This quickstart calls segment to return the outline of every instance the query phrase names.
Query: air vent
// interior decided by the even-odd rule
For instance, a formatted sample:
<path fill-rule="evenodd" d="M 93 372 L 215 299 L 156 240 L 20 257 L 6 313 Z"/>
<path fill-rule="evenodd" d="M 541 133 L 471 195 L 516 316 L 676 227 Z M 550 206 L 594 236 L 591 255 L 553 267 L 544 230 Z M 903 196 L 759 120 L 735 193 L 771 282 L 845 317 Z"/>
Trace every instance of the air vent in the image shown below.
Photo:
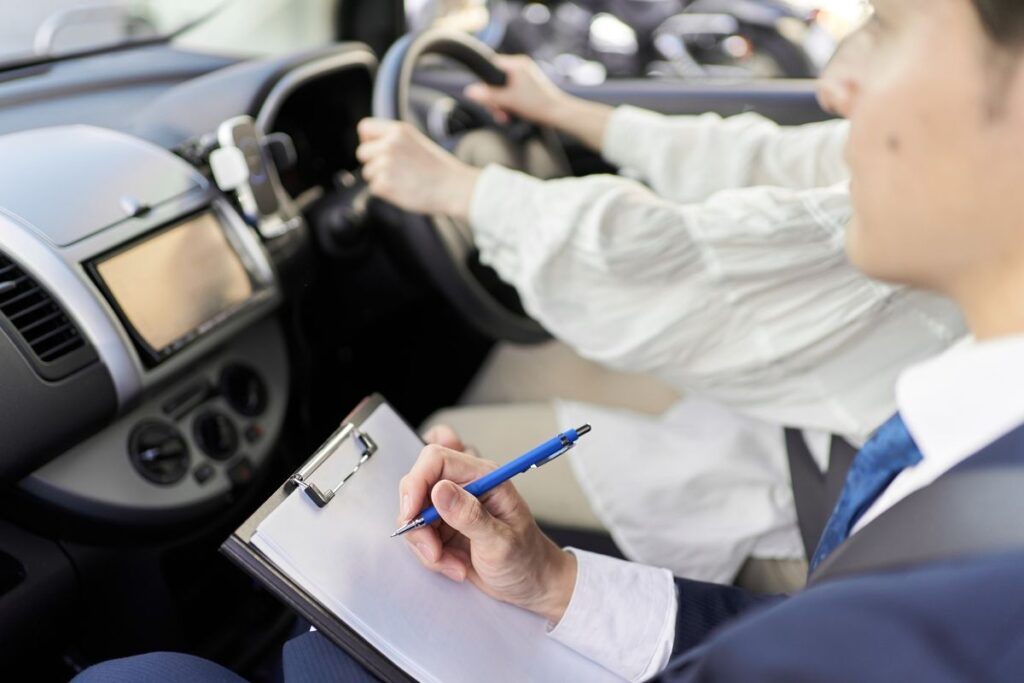
<path fill-rule="evenodd" d="M 20 335 L 39 361 L 47 364 L 55 362 L 83 347 L 87 344 L 79 331 L 52 297 L 21 269 L 4 255 L 0 253 L 0 313 Z"/>

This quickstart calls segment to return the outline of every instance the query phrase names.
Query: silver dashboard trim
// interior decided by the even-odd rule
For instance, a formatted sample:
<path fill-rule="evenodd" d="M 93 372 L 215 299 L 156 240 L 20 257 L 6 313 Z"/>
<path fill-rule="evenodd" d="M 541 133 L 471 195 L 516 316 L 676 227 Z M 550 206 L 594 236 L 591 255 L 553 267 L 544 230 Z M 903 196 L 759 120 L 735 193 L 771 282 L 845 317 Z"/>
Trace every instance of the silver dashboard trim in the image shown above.
<path fill-rule="evenodd" d="M 60 253 L 44 242 L 33 227 L 0 207 L 0 249 L 21 266 L 59 302 L 93 346 L 101 361 L 107 368 L 113 382 L 119 406 L 124 406 L 138 396 L 142 389 L 142 379 L 138 367 L 133 361 L 131 354 L 126 353 L 125 339 L 119 326 L 104 308 L 103 300 L 87 283 L 79 267 L 65 260 Z"/>
<path fill-rule="evenodd" d="M 370 72 L 371 80 L 374 76 L 378 64 L 376 56 L 367 48 L 353 46 L 350 51 L 314 60 L 290 71 L 277 82 L 265 99 L 256 117 L 257 127 L 265 133 L 269 132 L 283 104 L 289 95 L 304 84 L 335 71 L 355 66 L 365 66 Z"/>

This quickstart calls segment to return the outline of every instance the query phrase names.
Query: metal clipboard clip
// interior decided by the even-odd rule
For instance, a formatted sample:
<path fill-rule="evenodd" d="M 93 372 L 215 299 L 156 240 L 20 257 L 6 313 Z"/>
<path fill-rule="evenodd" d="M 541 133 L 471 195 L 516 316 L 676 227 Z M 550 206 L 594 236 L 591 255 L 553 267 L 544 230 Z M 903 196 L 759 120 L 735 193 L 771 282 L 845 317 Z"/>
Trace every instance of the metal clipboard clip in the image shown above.
<path fill-rule="evenodd" d="M 288 479 L 285 485 L 288 490 L 297 487 L 303 490 L 318 507 L 325 507 L 342 488 L 376 452 L 378 447 L 369 434 L 361 431 L 353 423 L 349 423 L 337 432 L 298 470 Z M 353 469 L 333 488 L 322 490 L 310 480 L 314 472 L 335 453 L 340 445 L 350 437 L 358 444 L 361 450 L 359 458 Z"/>

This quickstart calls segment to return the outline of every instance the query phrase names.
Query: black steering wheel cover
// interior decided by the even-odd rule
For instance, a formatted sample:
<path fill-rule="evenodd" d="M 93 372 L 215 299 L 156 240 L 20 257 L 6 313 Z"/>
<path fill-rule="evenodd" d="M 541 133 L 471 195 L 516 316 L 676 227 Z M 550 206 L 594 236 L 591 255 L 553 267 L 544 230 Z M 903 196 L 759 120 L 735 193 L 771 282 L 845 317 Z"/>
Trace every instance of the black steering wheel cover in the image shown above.
<path fill-rule="evenodd" d="M 418 34 L 407 34 L 393 44 L 382 60 L 378 69 L 372 104 L 374 116 L 396 120 L 409 120 L 408 101 L 408 90 L 415 66 L 424 55 L 433 54 L 449 57 L 462 64 L 483 81 L 489 85 L 503 86 L 507 81 L 507 75 L 493 63 L 494 52 L 489 46 L 467 35 L 446 30 L 434 29 Z"/>
<path fill-rule="evenodd" d="M 402 221 L 408 224 L 403 236 L 425 267 L 428 275 L 470 324 L 487 336 L 523 344 L 535 344 L 550 339 L 550 334 L 536 321 L 524 314 L 515 312 L 504 305 L 482 284 L 473 271 L 472 260 L 476 259 L 476 251 L 451 220 L 441 217 L 431 217 L 405 213 Z M 446 56 L 459 62 L 487 83 L 498 85 L 506 83 L 506 75 L 492 61 L 495 53 L 483 43 L 465 34 L 439 29 L 432 29 L 419 34 L 404 36 L 391 47 L 382 60 L 378 70 L 373 97 L 373 113 L 375 117 L 403 121 L 421 126 L 411 112 L 409 93 L 416 64 L 424 55 L 433 54 Z"/>

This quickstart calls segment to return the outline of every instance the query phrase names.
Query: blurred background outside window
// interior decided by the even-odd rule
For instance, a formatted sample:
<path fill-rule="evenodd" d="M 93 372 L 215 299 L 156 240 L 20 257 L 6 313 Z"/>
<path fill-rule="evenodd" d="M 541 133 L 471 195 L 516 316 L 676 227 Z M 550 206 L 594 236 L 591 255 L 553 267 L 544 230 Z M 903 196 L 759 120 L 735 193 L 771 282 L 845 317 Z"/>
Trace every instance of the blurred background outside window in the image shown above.
<path fill-rule="evenodd" d="M 490 0 L 406 0 L 408 23 L 416 31 L 437 24 L 474 32 L 503 52 L 531 54 L 554 77 L 585 85 L 598 84 L 612 78 L 662 77 L 688 79 L 814 78 L 832 55 L 839 40 L 859 24 L 870 10 L 864 0 Z"/>
<path fill-rule="evenodd" d="M 807 78 L 816 76 L 832 54 L 838 41 L 868 13 L 867 2 L 862 0 L 404 0 L 410 31 L 439 25 L 473 33 L 500 51 L 531 54 L 555 79 L 582 84 L 598 84 L 613 78 L 653 78 L 736 80 L 760 78 Z M 181 32 L 175 40 L 185 47 L 241 55 L 273 54 L 328 43 L 336 36 L 337 5 L 341 2 L 379 2 L 375 0 L 30 0 L 0 0 L 5 21 L 0 24 L 0 62 L 69 52 Z"/>

